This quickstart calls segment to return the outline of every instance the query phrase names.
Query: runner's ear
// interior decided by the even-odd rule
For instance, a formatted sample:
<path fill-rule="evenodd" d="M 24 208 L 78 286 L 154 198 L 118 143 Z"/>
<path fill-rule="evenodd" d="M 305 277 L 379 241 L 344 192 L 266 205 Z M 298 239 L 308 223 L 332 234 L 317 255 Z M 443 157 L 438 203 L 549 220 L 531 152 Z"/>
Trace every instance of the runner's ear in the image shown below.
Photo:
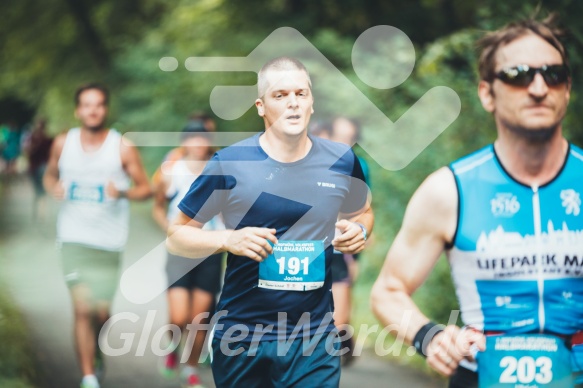
<path fill-rule="evenodd" d="M 258 115 L 262 117 L 264 116 L 264 108 L 262 99 L 258 98 L 255 102 L 255 106 L 256 106 L 258 111 Z"/>
<path fill-rule="evenodd" d="M 482 104 L 483 108 L 489 113 L 493 113 L 495 108 L 494 103 L 494 95 L 492 87 L 492 83 L 482 80 L 478 86 L 478 95 Z"/>

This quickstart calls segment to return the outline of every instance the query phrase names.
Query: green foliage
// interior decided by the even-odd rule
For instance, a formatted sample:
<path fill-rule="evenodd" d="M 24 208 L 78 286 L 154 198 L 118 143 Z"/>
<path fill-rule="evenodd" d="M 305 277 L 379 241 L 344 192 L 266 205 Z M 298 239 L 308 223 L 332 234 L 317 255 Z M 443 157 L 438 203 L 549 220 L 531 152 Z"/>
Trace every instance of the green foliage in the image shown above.
<path fill-rule="evenodd" d="M 108 0 L 89 1 L 85 0 L 48 0 L 40 2 L 32 0 L 24 0 L 2 5 L 3 21 L 0 25 L 0 60 L 2 67 L 0 74 L 0 97 L 17 98 L 37 108 L 37 115 L 49 117 L 49 130 L 55 134 L 74 123 L 72 115 L 72 95 L 78 85 L 91 81 L 109 82 L 114 76 L 111 66 L 112 62 L 128 43 L 138 40 L 145 29 L 154 25 L 163 9 L 164 2 L 160 0 L 130 0 L 121 2 Z M 115 91 L 116 85 L 111 85 Z"/>
<path fill-rule="evenodd" d="M 486 30 L 492 30 L 517 18 L 533 14 L 540 4 L 539 16 L 557 9 L 572 32 L 567 41 L 571 50 L 573 81 L 570 109 L 564 123 L 567 136 L 583 145 L 583 132 L 579 128 L 579 112 L 583 111 L 583 101 L 579 96 L 583 86 L 583 25 L 579 20 L 583 10 L 583 2 L 575 0 L 544 0 L 533 2 L 518 0 L 472 2 L 460 0 L 366 1 L 349 0 L 316 2 L 305 0 L 246 1 L 222 0 L 179 0 L 169 3 L 158 0 L 47 0 L 43 1 L 19 0 L 3 6 L 4 21 L 0 26 L 0 98 L 17 98 L 37 108 L 37 115 L 47 116 L 52 133 L 74 126 L 72 95 L 78 84 L 92 80 L 106 81 L 112 89 L 111 124 L 122 131 L 176 131 L 182 128 L 188 115 L 195 111 L 210 111 L 209 97 L 215 85 L 249 85 L 255 83 L 254 74 L 193 73 L 183 68 L 184 61 L 190 56 L 246 56 L 275 28 L 285 26 L 296 27 L 381 110 L 395 122 L 423 95 L 434 86 L 448 86 L 459 95 L 462 105 L 460 117 L 406 168 L 395 172 L 385 170 L 361 150 L 357 150 L 370 164 L 376 220 L 374 243 L 361 259 L 360 277 L 355 287 L 355 321 L 375 322 L 368 308 L 368 295 L 390 245 L 400 225 L 407 202 L 420 183 L 432 172 L 458 158 L 491 142 L 496 136 L 493 120 L 482 108 L 476 94 L 477 85 L 475 40 Z M 352 70 L 351 55 L 354 39 L 372 25 L 396 25 L 412 39 L 416 53 L 416 67 L 407 81 L 391 90 L 374 89 L 363 83 Z M 457 307 L 446 260 L 442 258 L 426 283 L 415 295 L 415 300 L 431 318 L 445 323 L 451 311 Z M 357 115 L 363 108 L 355 104 L 339 113 L 335 100 L 341 98 L 335 84 L 316 79 L 314 83 L 317 94 L 315 119 L 340 114 Z M 219 131 L 255 131 L 263 127 L 253 108 L 236 121 L 217 120 Z M 141 148 L 142 155 L 150 171 L 154 169 L 168 148 Z M 168 56 L 177 58 L 179 65 L 175 72 L 162 72 L 158 66 L 159 58 Z M 365 128 L 366 134 L 382 140 L 381 128 Z M 381 68 L 391 53 L 371 60 L 371 65 Z"/>
<path fill-rule="evenodd" d="M 29 341 L 29 333 L 22 317 L 17 309 L 10 302 L 8 296 L 4 290 L 0 290 L 0 386 L 4 387 L 25 388 L 32 386 L 28 383 L 35 378 L 32 350 Z"/>

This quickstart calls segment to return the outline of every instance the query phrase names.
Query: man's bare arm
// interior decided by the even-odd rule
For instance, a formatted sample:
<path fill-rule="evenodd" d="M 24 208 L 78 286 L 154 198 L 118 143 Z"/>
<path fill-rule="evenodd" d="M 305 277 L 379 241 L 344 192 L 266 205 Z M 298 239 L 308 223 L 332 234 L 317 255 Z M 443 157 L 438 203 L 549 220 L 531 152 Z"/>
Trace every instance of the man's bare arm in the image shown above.
<path fill-rule="evenodd" d="M 58 163 L 66 140 L 66 134 L 61 134 L 55 138 L 51 147 L 50 154 L 46 169 L 43 178 L 43 185 L 47 193 L 48 193 L 58 200 L 64 199 L 65 194 L 65 190 L 62 184 L 59 180 L 60 179 Z"/>
<path fill-rule="evenodd" d="M 123 139 L 121 143 L 121 155 L 123 167 L 133 182 L 133 186 L 125 192 L 125 197 L 131 200 L 144 200 L 149 198 L 152 194 L 152 190 L 146 173 L 142 163 L 140 155 L 136 147 L 128 139 Z M 115 198 L 119 197 L 121 193 L 114 187 L 109 187 L 108 190 L 111 195 Z"/>
<path fill-rule="evenodd" d="M 166 197 L 166 192 L 168 185 L 167 180 L 162 177 L 155 182 L 153 190 L 154 192 L 154 202 L 152 210 L 152 215 L 157 224 L 161 227 L 163 231 L 167 231 L 169 226 L 169 222 L 167 218 L 167 212 L 168 201 Z"/>
<path fill-rule="evenodd" d="M 411 297 L 427 278 L 443 251 L 445 244 L 453 239 L 457 223 L 457 190 L 453 175 L 449 169 L 442 168 L 427 178 L 414 194 L 407 207 L 402 226 L 389 251 L 380 274 L 373 287 L 371 298 L 372 308 L 378 319 L 385 325 L 395 325 L 399 328 L 398 337 L 411 344 L 415 336 L 422 327 L 430 321 L 417 307 Z M 439 344 L 435 355 L 428 357 L 428 364 L 443 375 L 451 375 L 463 355 L 450 346 L 450 342 L 454 342 L 459 334 L 459 328 L 452 326 L 442 333 L 438 334 L 431 343 Z"/>

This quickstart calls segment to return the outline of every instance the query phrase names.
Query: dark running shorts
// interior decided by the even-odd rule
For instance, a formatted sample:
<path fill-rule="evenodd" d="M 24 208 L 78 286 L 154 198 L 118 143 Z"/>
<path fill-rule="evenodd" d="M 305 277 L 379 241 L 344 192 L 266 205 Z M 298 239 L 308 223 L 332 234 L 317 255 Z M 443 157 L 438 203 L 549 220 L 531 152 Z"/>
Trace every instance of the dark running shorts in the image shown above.
<path fill-rule="evenodd" d="M 166 268 L 169 288 L 177 287 L 184 288 L 191 290 L 197 288 L 213 294 L 218 294 L 221 288 L 222 264 L 223 254 L 216 254 L 209 256 L 206 260 L 201 260 L 186 258 L 168 253 Z"/>
<path fill-rule="evenodd" d="M 331 270 L 332 282 L 335 283 L 341 282 L 344 283 L 352 284 L 352 280 L 350 278 L 348 265 L 347 260 L 351 260 L 346 258 L 345 259 L 345 255 L 341 253 L 335 253 L 332 255 L 331 266 Z"/>
<path fill-rule="evenodd" d="M 95 301 L 112 301 L 118 285 L 119 279 L 119 270 L 121 258 L 121 252 L 101 250 L 74 243 L 63 243 L 60 248 L 62 268 L 66 283 L 69 288 L 79 285 L 84 285 L 88 287 L 91 293 L 91 299 Z"/>
<path fill-rule="evenodd" d="M 307 348 L 312 351 L 304 355 L 304 344 L 301 338 L 291 341 L 286 352 L 285 341 L 260 341 L 254 344 L 240 342 L 223 344 L 223 350 L 227 351 L 226 355 L 221 349 L 221 340 L 215 337 L 212 340 L 212 369 L 215 383 L 218 388 L 229 387 L 261 388 L 266 387 L 304 387 L 335 388 L 339 387 L 340 373 L 340 358 L 337 353 L 341 346 L 337 338 L 333 343 L 331 336 L 324 335 L 312 348 L 306 344 Z M 229 355 L 229 352 L 240 353 L 236 355 Z M 278 355 L 278 345 L 281 349 Z"/>

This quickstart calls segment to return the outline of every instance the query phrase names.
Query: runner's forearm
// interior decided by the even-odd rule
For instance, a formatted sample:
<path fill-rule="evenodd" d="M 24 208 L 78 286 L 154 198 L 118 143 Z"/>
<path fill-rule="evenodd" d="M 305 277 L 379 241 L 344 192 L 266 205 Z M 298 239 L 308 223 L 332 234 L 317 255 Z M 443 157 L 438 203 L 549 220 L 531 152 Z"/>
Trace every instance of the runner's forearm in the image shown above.
<path fill-rule="evenodd" d="M 44 188 L 47 193 L 52 193 L 54 190 L 59 180 L 58 171 L 56 174 L 48 168 L 47 169 L 43 177 L 43 184 Z"/>
<path fill-rule="evenodd" d="M 377 281 L 374 285 L 371 295 L 371 305 L 374 314 L 384 327 L 390 326 L 397 328 L 397 336 L 405 342 L 411 344 L 415 336 L 421 327 L 430 321 L 417 307 L 409 295 L 402 291 L 393 290 Z"/>
<path fill-rule="evenodd" d="M 141 200 L 145 200 L 151 197 L 152 193 L 152 191 L 149 185 L 141 185 L 139 186 L 135 186 L 126 191 L 125 192 L 125 198 L 126 198 L 130 200 L 135 200 L 139 201 Z"/>
<path fill-rule="evenodd" d="M 155 205 L 154 206 L 152 210 L 152 216 L 153 218 L 163 231 L 167 232 L 169 227 L 169 223 L 167 217 L 167 213 L 165 209 L 159 206 Z"/>
<path fill-rule="evenodd" d="M 197 227 L 186 225 L 178 225 L 174 224 L 169 226 L 168 231 L 168 236 L 166 242 L 166 247 L 170 253 L 181 256 L 191 258 L 200 258 L 207 257 L 212 254 L 225 251 L 225 243 L 232 230 L 223 230 L 217 231 L 203 230 Z"/>
<path fill-rule="evenodd" d="M 372 233 L 372 232 L 374 224 L 374 214 L 372 210 L 373 209 L 369 207 L 367 211 L 361 214 L 355 219 L 351 220 L 354 222 L 361 224 L 365 227 L 367 235 L 367 239 Z"/>

